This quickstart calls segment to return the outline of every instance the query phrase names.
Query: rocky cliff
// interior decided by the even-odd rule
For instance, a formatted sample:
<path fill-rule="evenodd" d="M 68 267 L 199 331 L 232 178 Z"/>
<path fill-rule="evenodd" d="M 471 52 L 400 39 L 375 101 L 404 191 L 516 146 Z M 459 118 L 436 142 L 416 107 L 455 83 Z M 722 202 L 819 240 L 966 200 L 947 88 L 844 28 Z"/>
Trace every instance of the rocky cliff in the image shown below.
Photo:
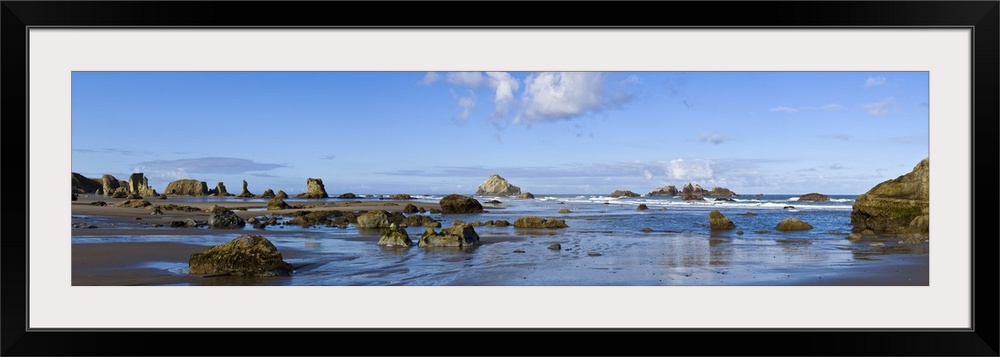
<path fill-rule="evenodd" d="M 208 190 L 206 182 L 192 179 L 183 179 L 181 180 L 177 180 L 169 183 L 164 191 L 165 194 L 170 195 L 204 196 L 208 195 Z"/>
<path fill-rule="evenodd" d="M 869 230 L 879 233 L 927 235 L 929 231 L 929 158 L 925 158 L 914 167 L 912 171 L 897 178 L 880 183 L 865 193 L 856 198 L 851 215 L 851 223 L 855 232 Z"/>

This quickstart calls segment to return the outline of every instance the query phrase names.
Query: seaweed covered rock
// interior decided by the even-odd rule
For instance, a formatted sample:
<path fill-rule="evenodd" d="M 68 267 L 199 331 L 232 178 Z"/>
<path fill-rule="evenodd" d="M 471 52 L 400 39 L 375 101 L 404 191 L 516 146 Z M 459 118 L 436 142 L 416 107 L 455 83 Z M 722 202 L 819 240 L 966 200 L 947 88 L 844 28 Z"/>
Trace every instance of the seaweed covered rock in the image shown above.
<path fill-rule="evenodd" d="M 479 201 L 471 197 L 457 194 L 451 194 L 442 198 L 439 202 L 441 209 L 441 213 L 445 214 L 456 213 L 483 213 L 483 207 Z"/>
<path fill-rule="evenodd" d="M 640 197 L 640 194 L 627 190 L 616 190 L 610 194 L 610 197 L 614 198 L 625 197 Z"/>
<path fill-rule="evenodd" d="M 192 254 L 189 260 L 189 273 L 193 275 L 219 275 L 256 276 L 260 277 L 269 276 L 291 275 L 292 265 L 284 261 L 281 253 L 270 241 L 260 235 L 242 235 L 227 243 L 215 246 L 201 253 Z"/>
<path fill-rule="evenodd" d="M 710 226 L 712 230 L 728 230 L 735 229 L 735 224 L 727 217 L 718 210 L 714 210 L 709 213 L 709 220 Z"/>
<path fill-rule="evenodd" d="M 822 202 L 830 201 L 829 196 L 823 194 L 817 193 L 809 193 L 799 196 L 798 202 L 799 201 Z"/>
<path fill-rule="evenodd" d="M 230 210 L 220 206 L 213 206 L 210 210 L 210 214 L 208 224 L 211 228 L 224 229 L 235 229 L 244 227 L 246 225 L 246 221 Z"/>
<path fill-rule="evenodd" d="M 325 189 L 322 179 L 316 178 L 307 178 L 307 188 L 306 192 L 302 193 L 296 195 L 296 198 L 327 198 L 329 197 Z"/>
<path fill-rule="evenodd" d="M 282 198 L 276 196 L 272 198 L 267 202 L 267 210 L 279 210 L 291 208 L 291 206 L 285 202 Z"/>
<path fill-rule="evenodd" d="M 851 216 L 851 223 L 855 232 L 870 230 L 877 233 L 906 234 L 914 234 L 926 236 L 929 232 L 929 158 L 925 158 L 914 167 L 912 171 L 897 178 L 880 183 L 867 192 L 857 197 L 853 205 Z"/>
<path fill-rule="evenodd" d="M 458 225 L 443 229 L 439 232 L 435 232 L 434 228 L 427 228 L 418 241 L 418 246 L 423 247 L 467 247 L 479 244 L 480 239 L 472 224 L 466 223 L 462 223 Z"/>
<path fill-rule="evenodd" d="M 377 245 L 389 247 L 410 247 L 414 244 L 410 239 L 406 230 L 392 223 L 388 228 L 382 230 L 382 233 Z"/>
<path fill-rule="evenodd" d="M 169 183 L 163 193 L 170 195 L 199 196 L 204 196 L 208 195 L 207 183 L 198 180 L 190 179 L 184 179 L 178 180 Z"/>
<path fill-rule="evenodd" d="M 514 228 L 545 228 L 549 229 L 566 228 L 569 226 L 561 219 L 549 219 L 533 216 L 522 216 L 515 220 L 513 224 Z"/>
<path fill-rule="evenodd" d="M 475 194 L 477 196 L 515 196 L 520 194 L 521 192 L 520 188 L 511 184 L 504 178 L 497 174 L 493 174 L 485 181 L 479 185 Z"/>
<path fill-rule="evenodd" d="M 795 218 L 787 218 L 779 222 L 775 227 L 775 229 L 781 231 L 795 231 L 808 230 L 813 229 L 813 226 L 808 223 Z"/>
<path fill-rule="evenodd" d="M 361 214 L 356 217 L 356 224 L 358 228 L 386 228 L 390 227 L 389 214 L 383 210 L 374 210 L 376 211 L 371 211 Z"/>

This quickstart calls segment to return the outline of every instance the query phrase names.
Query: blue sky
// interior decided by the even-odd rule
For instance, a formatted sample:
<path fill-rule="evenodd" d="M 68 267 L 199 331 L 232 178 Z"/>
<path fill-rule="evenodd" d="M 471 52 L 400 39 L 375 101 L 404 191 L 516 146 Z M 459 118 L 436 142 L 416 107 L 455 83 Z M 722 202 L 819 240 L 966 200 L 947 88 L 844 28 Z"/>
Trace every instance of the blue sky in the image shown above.
<path fill-rule="evenodd" d="M 131 172 L 144 172 L 154 189 L 162 191 L 170 181 L 186 178 L 225 183 L 230 192 L 238 192 L 243 179 L 254 194 L 269 188 L 293 193 L 305 191 L 306 178 L 322 178 L 329 194 L 347 193 L 471 194 L 490 174 L 497 173 L 525 191 L 541 194 L 607 194 L 620 188 L 646 194 L 658 187 L 688 183 L 729 188 L 739 194 L 790 193 L 860 194 L 881 182 L 906 173 L 929 153 L 928 72 L 203 72 L 74 72 L 72 78 L 72 171 L 92 178 L 108 173 L 125 180 Z"/>

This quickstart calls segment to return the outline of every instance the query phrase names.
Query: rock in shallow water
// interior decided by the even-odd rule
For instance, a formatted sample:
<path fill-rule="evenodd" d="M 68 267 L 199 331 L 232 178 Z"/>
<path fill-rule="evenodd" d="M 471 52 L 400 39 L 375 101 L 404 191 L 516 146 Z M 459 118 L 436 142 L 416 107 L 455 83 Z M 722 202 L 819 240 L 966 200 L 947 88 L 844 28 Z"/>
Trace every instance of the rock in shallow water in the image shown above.
<path fill-rule="evenodd" d="M 270 241 L 260 235 L 242 235 L 227 243 L 213 247 L 201 253 L 192 254 L 189 260 L 189 273 L 193 275 L 208 275 L 263 276 L 291 275 L 292 265 L 284 261 L 282 255 Z"/>

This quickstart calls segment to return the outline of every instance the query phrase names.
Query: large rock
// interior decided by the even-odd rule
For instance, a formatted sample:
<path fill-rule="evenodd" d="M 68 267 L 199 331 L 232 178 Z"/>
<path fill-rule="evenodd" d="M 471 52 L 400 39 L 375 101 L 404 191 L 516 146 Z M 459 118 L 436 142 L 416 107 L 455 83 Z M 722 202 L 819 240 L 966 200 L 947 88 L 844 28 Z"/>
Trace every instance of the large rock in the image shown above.
<path fill-rule="evenodd" d="M 215 195 L 220 197 L 229 196 L 233 196 L 233 194 L 230 194 L 227 190 L 223 182 L 218 182 L 214 192 Z"/>
<path fill-rule="evenodd" d="M 87 178 L 80 174 L 76 173 L 72 173 L 72 193 L 81 194 L 93 194 L 99 190 L 103 190 L 103 186 L 101 180 Z"/>
<path fill-rule="evenodd" d="M 369 211 L 357 216 L 357 222 L 356 224 L 358 228 L 386 228 L 390 227 L 389 216 L 387 212 L 383 210 L 376 210 L 374 211 Z"/>
<path fill-rule="evenodd" d="M 562 228 L 567 228 L 568 226 L 565 222 L 565 220 L 559 219 L 548 219 L 532 216 L 522 216 L 515 220 L 513 224 L 515 228 L 547 228 L 551 229 Z"/>
<path fill-rule="evenodd" d="M 447 214 L 452 213 L 481 213 L 484 211 L 481 203 L 472 197 L 456 194 L 451 194 L 444 197 L 439 201 L 441 208 L 441 213 Z"/>
<path fill-rule="evenodd" d="M 236 229 L 244 227 L 247 222 L 232 211 L 219 206 L 214 206 L 209 210 L 211 211 L 208 223 L 211 228 L 226 229 Z"/>
<path fill-rule="evenodd" d="M 237 196 L 237 197 L 246 198 L 251 198 L 255 197 L 255 195 L 248 191 L 248 184 L 244 179 L 242 182 L 242 187 L 241 191 Z M 272 194 L 273 196 L 273 191 Z"/>
<path fill-rule="evenodd" d="M 614 198 L 623 197 L 640 197 L 641 195 L 632 191 L 626 190 L 616 190 L 610 194 L 610 197 Z"/>
<path fill-rule="evenodd" d="M 410 239 L 406 230 L 392 223 L 389 228 L 384 229 L 377 245 L 389 247 L 410 247 L 414 244 Z"/>
<path fill-rule="evenodd" d="M 329 198 L 322 180 L 317 178 L 307 178 L 307 188 L 306 192 L 298 194 L 294 197 L 299 198 Z"/>
<path fill-rule="evenodd" d="M 149 185 L 148 180 L 142 173 L 134 173 L 130 175 L 126 188 L 127 187 L 130 194 L 136 195 L 143 197 L 158 196 L 157 192 Z"/>
<path fill-rule="evenodd" d="M 418 241 L 418 247 L 467 247 L 480 244 L 480 238 L 475 231 L 473 225 L 468 223 L 464 223 L 443 229 L 441 232 L 435 232 L 434 228 L 427 228 L 425 232 Z"/>
<path fill-rule="evenodd" d="M 712 190 L 706 192 L 703 194 L 707 196 L 720 197 L 732 197 L 738 195 L 727 188 L 717 186 L 712 188 Z"/>
<path fill-rule="evenodd" d="M 258 197 L 263 198 L 272 198 L 276 197 L 276 196 L 273 190 L 269 188 L 270 189 L 267 189 Z M 287 198 L 287 194 L 286 197 L 284 198 Z"/>
<path fill-rule="evenodd" d="M 728 230 L 735 229 L 735 224 L 727 217 L 718 210 L 712 210 L 709 215 L 709 220 L 710 226 L 712 230 Z"/>
<path fill-rule="evenodd" d="M 808 193 L 800 196 L 799 197 L 798 201 L 802 201 L 823 202 L 830 201 L 829 196 L 823 194 L 817 193 Z"/>
<path fill-rule="evenodd" d="M 661 187 L 656 189 L 648 194 L 650 196 L 667 196 L 671 197 L 673 196 L 677 196 L 679 192 L 677 188 L 672 185 Z"/>
<path fill-rule="evenodd" d="M 291 264 L 284 261 L 281 253 L 270 241 L 260 235 L 242 235 L 227 243 L 213 247 L 201 253 L 192 254 L 189 260 L 189 273 L 195 275 L 224 275 L 247 276 L 269 276 L 290 275 L 293 268 Z"/>
<path fill-rule="evenodd" d="M 124 186 L 122 182 L 113 176 L 109 174 L 102 175 L 102 192 L 107 196 L 113 196 L 119 188 Z"/>
<path fill-rule="evenodd" d="M 291 208 L 291 206 L 285 202 L 282 198 L 278 197 L 272 197 L 267 203 L 266 210 L 281 210 Z"/>
<path fill-rule="evenodd" d="M 904 234 L 915 234 L 925 236 L 929 234 L 929 158 L 925 158 L 916 165 L 911 172 L 879 184 L 855 199 L 851 215 L 851 223 L 855 232 L 870 230 L 877 233 Z"/>
<path fill-rule="evenodd" d="M 289 196 L 283 190 L 279 190 L 275 196 L 280 198 L 285 199 L 289 198 Z"/>
<path fill-rule="evenodd" d="M 813 226 L 808 223 L 795 218 L 787 218 L 779 222 L 775 227 L 775 229 L 781 231 L 795 231 L 808 230 L 813 229 Z"/>
<path fill-rule="evenodd" d="M 487 180 L 480 184 L 475 194 L 477 196 L 515 196 L 520 194 L 521 192 L 520 188 L 509 183 L 508 181 L 497 174 L 492 174 Z"/>
<path fill-rule="evenodd" d="M 517 198 L 528 199 L 534 199 L 535 197 L 532 193 L 528 192 L 526 192 L 516 195 Z"/>
<path fill-rule="evenodd" d="M 202 181 L 191 179 L 183 179 L 170 182 L 163 193 L 170 195 L 199 196 L 204 196 L 208 195 L 208 191 L 207 184 Z"/>

